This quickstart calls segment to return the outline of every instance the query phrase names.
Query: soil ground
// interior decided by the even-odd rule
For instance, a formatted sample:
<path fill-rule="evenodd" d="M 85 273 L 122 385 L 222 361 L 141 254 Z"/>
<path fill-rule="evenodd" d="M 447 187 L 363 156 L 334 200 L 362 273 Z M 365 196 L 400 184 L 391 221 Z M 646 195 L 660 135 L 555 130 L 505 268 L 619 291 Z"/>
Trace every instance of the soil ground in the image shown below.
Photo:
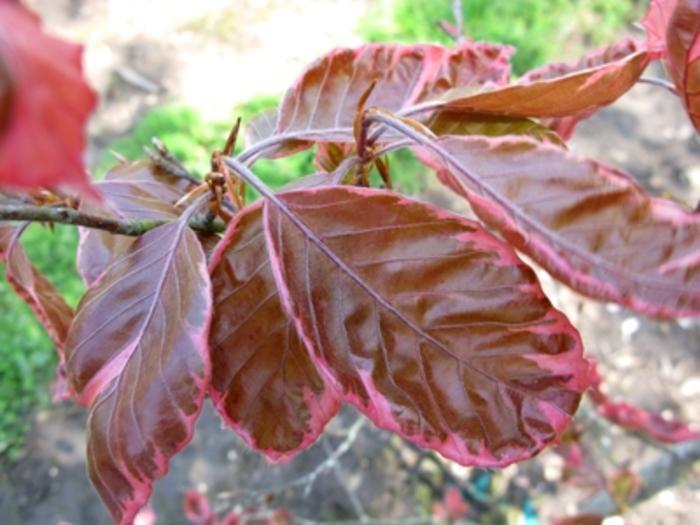
<path fill-rule="evenodd" d="M 315 0 L 312 11 L 304 0 L 180 1 L 36 0 L 32 2 L 51 28 L 87 44 L 86 65 L 103 102 L 91 125 L 93 159 L 111 137 L 125 133 L 148 107 L 174 98 L 200 109 L 206 115 L 228 114 L 232 107 L 256 94 L 280 92 L 305 64 L 334 45 L 357 45 L 354 26 L 366 7 L 366 2 Z M 447 485 L 456 484 L 473 493 L 472 505 L 485 521 L 499 512 L 513 524 L 523 517 L 522 509 L 532 499 L 543 523 L 583 508 L 610 506 L 595 475 L 578 485 L 560 482 L 565 473 L 559 456 L 548 450 L 535 459 L 489 475 L 490 491 L 483 497 L 472 491 L 482 473 L 463 468 L 425 453 L 365 424 L 353 410 L 345 409 L 318 443 L 285 466 L 271 465 L 247 447 L 207 408 L 199 421 L 193 443 L 172 461 L 170 473 L 156 484 L 152 503 L 161 524 L 183 524 L 182 495 L 191 487 L 204 491 L 220 511 L 236 507 L 289 508 L 302 522 L 344 520 L 405 523 L 428 522 L 425 511 Z M 700 326 L 697 322 L 653 321 L 615 306 L 588 301 L 541 274 L 550 296 L 582 332 L 587 352 L 598 359 L 611 395 L 700 426 Z M 572 149 L 627 169 L 653 192 L 694 205 L 700 200 L 700 142 L 673 96 L 658 87 L 639 85 L 615 105 L 579 126 Z M 73 525 L 100 525 L 109 521 L 84 472 L 85 413 L 67 402 L 36 413 L 25 457 L 3 472 L 0 481 L 0 522 L 5 524 L 52 525 L 62 520 Z M 580 411 L 587 462 L 608 474 L 620 468 L 655 471 L 648 481 L 660 480 L 665 487 L 624 514 L 630 524 L 690 524 L 700 512 L 700 466 L 686 459 L 700 457 L 700 444 L 694 443 L 682 449 L 657 446 L 601 422 L 586 403 Z M 462 210 L 465 206 L 443 188 L 431 183 L 423 198 Z M 686 465 L 667 474 L 675 458 Z M 291 35 L 281 43 L 280 34 Z"/>

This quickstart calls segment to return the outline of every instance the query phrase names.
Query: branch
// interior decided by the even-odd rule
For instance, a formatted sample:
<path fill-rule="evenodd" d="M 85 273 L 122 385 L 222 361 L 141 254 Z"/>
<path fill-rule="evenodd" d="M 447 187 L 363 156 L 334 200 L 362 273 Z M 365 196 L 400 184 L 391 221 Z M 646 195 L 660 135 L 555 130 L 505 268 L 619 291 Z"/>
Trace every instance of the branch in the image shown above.
<path fill-rule="evenodd" d="M 660 78 L 652 77 L 641 77 L 638 82 L 653 85 L 664 89 L 677 96 L 678 96 L 678 92 L 675 87 L 672 83 Z"/>
<path fill-rule="evenodd" d="M 695 462 L 700 461 L 700 440 L 667 447 L 665 454 L 642 467 L 639 472 L 641 479 L 641 490 L 630 503 L 634 504 L 649 498 L 666 487 L 674 484 Z M 612 515 L 618 512 L 617 506 L 607 490 L 601 490 L 582 502 L 578 504 L 578 512 L 584 513 L 593 512 L 605 515 Z"/>
<path fill-rule="evenodd" d="M 455 23 L 457 30 L 457 35 L 456 42 L 461 43 L 465 40 L 464 33 L 464 26 L 463 5 L 461 0 L 453 0 L 453 15 L 455 19 Z"/>
<path fill-rule="evenodd" d="M 164 220 L 147 220 L 129 219 L 121 220 L 64 207 L 39 207 L 31 205 L 0 205 L 0 221 L 18 221 L 41 222 L 56 224 L 66 224 L 86 227 L 106 231 L 110 233 L 131 236 L 139 236 L 159 226 L 172 221 Z M 198 231 L 212 233 L 222 232 L 226 227 L 221 220 L 210 221 L 207 217 L 190 219 L 190 227 Z"/>

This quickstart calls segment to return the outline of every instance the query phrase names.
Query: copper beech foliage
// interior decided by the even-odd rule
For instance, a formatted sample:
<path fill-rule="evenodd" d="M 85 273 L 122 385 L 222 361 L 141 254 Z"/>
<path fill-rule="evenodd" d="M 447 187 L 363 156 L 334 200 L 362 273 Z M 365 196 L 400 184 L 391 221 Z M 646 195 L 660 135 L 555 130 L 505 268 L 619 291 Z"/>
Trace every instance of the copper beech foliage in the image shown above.
<path fill-rule="evenodd" d="M 80 72 L 80 48 L 42 34 L 38 19 L 17 2 L 0 1 L 0 182 L 0 218 L 8 205 L 30 205 L 40 190 L 71 187 L 96 198 L 81 200 L 77 213 L 154 226 L 137 238 L 81 227 L 77 266 L 88 289 L 74 313 L 42 274 L 34 268 L 18 242 L 25 224 L 0 223 L 0 252 L 9 282 L 33 309 L 53 339 L 59 354 L 59 395 L 72 398 L 89 409 L 87 460 L 90 477 L 116 523 L 131 523 L 174 455 L 190 441 L 196 419 L 209 396 L 225 423 L 273 461 L 286 461 L 314 442 L 344 402 L 353 405 L 377 425 L 465 465 L 498 467 L 529 458 L 561 439 L 587 388 L 600 414 L 617 424 L 668 443 L 699 437 L 690 427 L 606 397 L 574 326 L 546 298 L 532 269 L 514 251 L 524 253 L 557 279 L 591 298 L 615 302 L 653 317 L 700 316 L 700 216 L 688 207 L 653 197 L 628 173 L 567 151 L 566 141 L 579 123 L 632 88 L 652 60 L 665 60 L 682 103 L 698 127 L 700 13 L 697 0 L 653 1 L 645 19 L 646 41 L 626 38 L 571 63 L 546 65 L 511 82 L 509 63 L 511 47 L 466 41 L 450 48 L 436 45 L 373 45 L 331 51 L 307 67 L 285 95 L 279 108 L 261 115 L 246 127 L 246 149 L 236 157 L 212 153 L 212 172 L 204 184 L 153 160 L 119 163 L 102 182 L 90 184 L 82 171 L 83 124 L 95 101 Z M 370 188 L 369 168 L 376 162 L 387 186 L 392 170 L 379 161 L 384 152 L 409 146 L 443 184 L 465 198 L 478 218 L 478 223 L 383 188 Z M 280 157 L 316 145 L 318 172 L 274 193 L 250 169 L 260 156 Z M 217 519 L 194 495 L 186 510 L 194 522 Z M 228 223 L 221 235 L 189 228 L 194 218 Z M 263 199 L 240 207 L 241 180 L 255 187 Z M 69 201 L 50 201 L 58 210 Z"/>
<path fill-rule="evenodd" d="M 83 77 L 81 63 L 82 47 L 43 33 L 39 17 L 16 2 L 2 0 L 0 4 L 0 112 L 0 186 L 8 188 L 31 189 L 41 186 L 53 188 L 68 187 L 94 198 L 99 195 L 91 185 L 83 164 L 82 156 L 86 144 L 84 126 L 97 101 L 96 96 Z"/>

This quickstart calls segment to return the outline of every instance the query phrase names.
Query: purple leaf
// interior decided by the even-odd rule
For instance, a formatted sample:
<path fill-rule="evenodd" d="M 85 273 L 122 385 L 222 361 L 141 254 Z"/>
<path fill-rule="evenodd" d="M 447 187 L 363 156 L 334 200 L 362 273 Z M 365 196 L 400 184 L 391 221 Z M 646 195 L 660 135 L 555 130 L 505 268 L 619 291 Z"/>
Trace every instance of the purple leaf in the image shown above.
<path fill-rule="evenodd" d="M 602 379 L 596 366 L 592 370 L 593 386 L 588 392 L 589 397 L 595 404 L 599 414 L 612 423 L 620 426 L 632 432 L 640 433 L 660 442 L 671 444 L 696 440 L 700 439 L 700 431 L 691 429 L 687 424 L 680 421 L 665 419 L 660 415 L 625 402 L 614 402 L 601 389 Z"/>
<path fill-rule="evenodd" d="M 656 58 L 665 57 L 667 52 L 666 45 L 666 34 L 669 22 L 679 0 L 650 0 L 648 9 L 642 22 L 642 24 L 647 33 L 647 46 L 650 52 L 654 53 Z"/>
<path fill-rule="evenodd" d="M 65 356 L 64 347 L 69 328 L 73 318 L 73 310 L 46 277 L 37 269 L 33 265 L 19 242 L 19 238 L 23 231 L 23 227 L 12 227 L 0 226 L 0 263 L 4 261 L 7 281 L 17 293 L 32 310 L 53 341 L 58 357 L 58 362 L 53 396 L 55 401 L 66 399 L 73 395 L 67 384 L 65 374 Z"/>
<path fill-rule="evenodd" d="M 512 245 L 534 259 L 558 279 L 580 292 L 597 299 L 617 302 L 647 314 L 661 317 L 700 316 L 700 216 L 672 202 L 651 197 L 628 175 L 593 161 L 578 159 L 562 148 L 526 138 L 509 137 L 501 138 L 443 137 L 429 146 L 440 169 L 439 176 L 451 188 L 468 199 L 477 215 L 488 225 L 499 230 Z"/>
<path fill-rule="evenodd" d="M 513 48 L 482 43 L 467 42 L 453 49 L 429 44 L 411 46 L 372 44 L 353 49 L 336 49 L 312 63 L 287 92 L 281 104 L 275 134 L 298 139 L 331 142 L 353 142 L 353 120 L 361 97 L 372 84 L 376 83 L 364 107 L 376 106 L 394 112 L 436 98 L 450 89 L 460 86 L 478 86 L 488 83 L 499 85 L 507 83 L 510 72 L 509 59 Z M 294 149 L 285 148 L 284 155 L 308 146 L 309 142 Z"/>
<path fill-rule="evenodd" d="M 107 181 L 95 184 L 104 196 L 104 202 L 100 204 L 83 201 L 80 210 L 106 215 L 120 219 L 174 219 L 181 213 L 173 204 L 186 194 L 191 183 L 185 179 L 167 174 L 148 161 L 127 162 L 114 168 L 106 176 Z M 79 228 L 80 239 L 77 256 L 77 264 L 78 270 L 87 286 L 92 285 L 113 260 L 124 254 L 135 241 L 134 237 L 113 234 L 98 230 L 86 228 Z"/>
<path fill-rule="evenodd" d="M 579 334 L 545 297 L 534 274 L 506 244 L 482 230 L 478 224 L 390 192 L 344 187 L 327 187 L 274 195 L 266 192 L 265 227 L 275 279 L 285 306 L 317 363 L 337 380 L 345 397 L 376 424 L 466 465 L 503 466 L 532 456 L 563 433 L 588 383 L 588 363 L 583 359 Z"/>
<path fill-rule="evenodd" d="M 597 51 L 572 64 L 555 64 L 533 71 L 512 85 L 476 93 L 472 90 L 459 88 L 446 93 L 442 97 L 445 109 L 467 112 L 490 113 L 516 117 L 554 118 L 573 117 L 584 118 L 600 108 L 615 101 L 635 84 L 651 59 L 646 51 L 632 40 L 626 39 L 608 48 Z"/>
<path fill-rule="evenodd" d="M 177 221 L 155 228 L 137 239 L 122 256 L 115 260 L 88 291 L 79 304 L 66 344 L 67 367 L 69 380 L 81 404 L 90 405 L 87 457 L 90 478 L 115 521 L 121 524 L 129 524 L 150 496 L 153 481 L 167 473 L 169 459 L 189 442 L 209 384 L 210 370 L 207 341 L 211 312 L 211 287 L 202 248 L 195 234 L 187 226 L 190 214 L 185 214 Z"/>
<path fill-rule="evenodd" d="M 700 131 L 700 0 L 678 0 L 669 23 L 666 34 L 668 68 L 684 106 L 696 130 Z"/>
<path fill-rule="evenodd" d="M 214 313 L 210 338 L 213 375 L 210 395 L 217 409 L 229 426 L 233 428 L 254 448 L 264 453 L 273 460 L 286 460 L 315 441 L 331 418 L 336 414 L 340 404 L 339 397 L 332 383 L 319 372 L 281 305 L 266 248 L 262 219 L 262 207 L 258 204 L 240 212 L 230 224 L 214 258 L 217 262 L 212 274 L 214 297 Z"/>

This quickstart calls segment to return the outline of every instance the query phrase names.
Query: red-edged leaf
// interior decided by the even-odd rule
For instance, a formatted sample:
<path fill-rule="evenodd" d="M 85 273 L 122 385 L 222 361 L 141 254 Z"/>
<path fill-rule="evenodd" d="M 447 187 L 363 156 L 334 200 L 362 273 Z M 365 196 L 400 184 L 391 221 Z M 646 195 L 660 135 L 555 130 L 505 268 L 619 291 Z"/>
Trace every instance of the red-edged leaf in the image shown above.
<path fill-rule="evenodd" d="M 5 122 L 0 128 L 0 186 L 16 188 L 58 187 L 67 186 L 96 197 L 99 195 L 90 184 L 82 160 L 85 141 L 84 129 L 86 121 L 96 104 L 96 97 L 82 76 L 81 59 L 82 47 L 45 34 L 37 17 L 16 3 L 0 2 L 0 91 L 4 85 L 5 96 L 0 95 L 0 120 Z M 2 106 L 7 107 L 7 115 L 2 119 Z"/>
<path fill-rule="evenodd" d="M 575 61 L 567 63 L 553 63 L 531 71 L 524 75 L 520 82 L 529 83 L 559 78 L 579 72 L 594 68 L 604 68 L 608 65 L 622 60 L 641 49 L 640 45 L 636 40 L 629 38 L 624 38 L 612 45 L 592 52 Z M 544 123 L 566 141 L 571 137 L 578 122 L 590 117 L 601 107 L 595 106 L 574 115 L 557 118 L 544 119 Z M 623 94 L 635 83 L 636 79 L 625 87 L 622 83 L 616 93 L 616 98 Z M 638 73 L 641 75 L 641 68 Z"/>
<path fill-rule="evenodd" d="M 693 430 L 685 423 L 678 421 L 665 419 L 658 414 L 637 407 L 625 402 L 614 402 L 601 390 L 601 377 L 595 366 L 591 375 L 593 382 L 592 388 L 588 392 L 590 399 L 594 402 L 599 413 L 611 422 L 633 432 L 637 432 L 648 436 L 658 441 L 671 444 L 700 439 L 700 431 Z"/>
<path fill-rule="evenodd" d="M 34 267 L 19 242 L 23 228 L 16 228 L 0 226 L 0 262 L 5 262 L 7 281 L 32 310 L 53 341 L 58 357 L 58 361 L 53 399 L 57 401 L 71 397 L 71 392 L 66 381 L 65 370 L 65 358 L 64 347 L 69 328 L 73 318 L 73 310 L 51 283 L 39 270 Z"/>
<path fill-rule="evenodd" d="M 669 23 L 678 2 L 678 0 L 650 0 L 649 7 L 642 22 L 647 34 L 646 43 L 648 51 L 654 54 L 656 59 L 666 55 L 666 34 Z"/>
<path fill-rule="evenodd" d="M 197 185 L 190 179 L 170 173 L 158 166 L 151 160 L 139 160 L 137 161 L 128 161 L 118 164 L 109 170 L 105 176 L 105 180 L 119 180 L 138 181 L 143 182 L 146 187 L 153 182 L 157 182 L 170 188 L 170 192 L 157 193 L 164 200 L 170 203 L 175 194 L 182 196 Z"/>
<path fill-rule="evenodd" d="M 668 49 L 667 60 L 670 72 L 685 107 L 696 129 L 700 132 L 700 0 L 677 0 L 677 4 L 670 21 L 666 35 L 667 49 Z"/>
<path fill-rule="evenodd" d="M 364 107 L 377 107 L 396 112 L 421 102 L 436 98 L 450 89 L 460 86 L 477 86 L 488 83 L 501 85 L 508 81 L 510 70 L 508 61 L 513 48 L 482 43 L 467 42 L 455 48 L 447 48 L 435 45 L 416 45 L 412 46 L 373 44 L 354 49 L 337 49 L 313 62 L 287 92 L 280 107 L 275 134 L 287 135 L 291 138 L 331 142 L 353 142 L 353 120 L 361 97 L 372 83 L 377 82 Z M 288 147 L 284 153 L 292 152 Z"/>
<path fill-rule="evenodd" d="M 106 199 L 103 203 L 99 204 L 83 201 L 80 210 L 111 216 L 120 219 L 173 219 L 179 215 L 181 211 L 173 206 L 191 187 L 191 183 L 185 179 L 165 173 L 147 160 L 122 164 L 111 170 L 106 177 L 107 181 L 95 184 Z M 77 255 L 77 265 L 79 272 L 87 286 L 92 285 L 106 268 L 118 257 L 124 254 L 137 239 L 133 237 L 112 234 L 91 228 L 79 228 L 80 240 Z"/>
<path fill-rule="evenodd" d="M 226 422 L 252 446 L 274 460 L 285 460 L 314 442 L 330 419 L 337 413 L 340 403 L 335 387 L 319 372 L 298 335 L 292 322 L 282 309 L 266 248 L 262 219 L 262 207 L 258 204 L 239 213 L 230 225 L 213 259 L 216 265 L 212 273 L 215 312 L 213 318 L 210 339 L 212 366 L 211 398 Z"/>
<path fill-rule="evenodd" d="M 583 358 L 578 332 L 547 301 L 534 274 L 506 244 L 482 230 L 478 224 L 387 191 L 342 187 L 328 187 L 267 196 L 265 208 L 265 226 L 273 270 L 283 302 L 318 363 L 336 378 L 346 398 L 378 425 L 466 465 L 501 466 L 532 456 L 562 433 L 587 386 L 587 363 Z"/>
<path fill-rule="evenodd" d="M 210 371 L 207 342 L 211 310 L 211 288 L 204 254 L 196 235 L 186 226 L 190 214 L 185 214 L 179 220 L 159 227 L 139 237 L 126 254 L 114 262 L 88 291 L 79 304 L 66 344 L 67 367 L 70 381 L 81 404 L 90 405 L 87 457 L 90 478 L 116 522 L 123 524 L 131 523 L 136 513 L 150 497 L 153 481 L 167 473 L 169 459 L 189 442 L 208 386 Z"/>
<path fill-rule="evenodd" d="M 439 176 L 450 187 L 467 198 L 478 215 L 484 222 L 500 231 L 512 245 L 534 259 L 557 278 L 582 293 L 597 299 L 613 301 L 650 315 L 667 317 L 700 315 L 700 217 L 672 202 L 651 197 L 628 175 L 593 161 L 578 159 L 562 148 L 530 139 L 511 137 L 497 138 L 445 137 L 434 142 L 435 161 L 448 168 L 439 170 Z"/>
<path fill-rule="evenodd" d="M 184 513 L 186 518 L 195 525 L 217 525 L 217 516 L 212 510 L 208 500 L 203 494 L 198 491 L 190 488 L 186 493 L 184 498 L 183 507 Z"/>
<path fill-rule="evenodd" d="M 244 138 L 247 146 L 251 146 L 273 135 L 274 133 L 278 117 L 278 109 L 276 108 L 265 110 L 255 115 L 245 126 Z"/>
<path fill-rule="evenodd" d="M 478 93 L 469 90 L 455 89 L 442 96 L 445 101 L 444 109 L 499 114 L 514 117 L 557 118 L 575 116 L 583 118 L 600 108 L 615 101 L 635 84 L 646 67 L 650 59 L 645 50 L 641 50 L 634 41 L 626 39 L 615 45 L 593 53 L 575 63 L 547 66 L 532 72 L 513 85 Z"/>

